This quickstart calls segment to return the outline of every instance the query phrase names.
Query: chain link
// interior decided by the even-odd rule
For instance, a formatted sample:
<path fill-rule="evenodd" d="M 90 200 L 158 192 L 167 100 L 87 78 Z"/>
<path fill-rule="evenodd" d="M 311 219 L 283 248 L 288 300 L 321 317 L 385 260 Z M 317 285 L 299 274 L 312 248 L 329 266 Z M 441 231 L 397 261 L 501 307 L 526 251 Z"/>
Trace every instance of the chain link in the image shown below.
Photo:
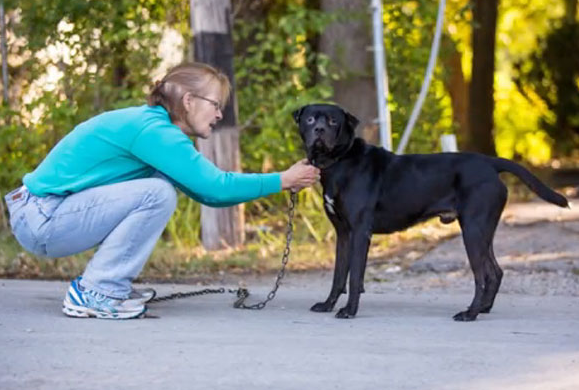
<path fill-rule="evenodd" d="M 297 193 L 291 190 L 290 199 L 290 204 L 288 212 L 288 221 L 286 233 L 286 244 L 282 258 L 282 266 L 278 274 L 273 289 L 267 295 L 266 299 L 257 303 L 249 305 L 245 305 L 245 300 L 250 294 L 248 290 L 244 288 L 232 289 L 219 288 L 213 289 L 208 288 L 201 290 L 186 292 L 179 292 L 164 296 L 154 298 L 148 303 L 153 303 L 196 296 L 211 294 L 223 294 L 226 292 L 236 294 L 238 298 L 233 305 L 234 308 L 257 310 L 263 309 L 267 303 L 275 298 L 277 291 L 285 274 L 286 266 L 289 260 L 290 249 L 290 245 L 293 238 L 293 220 Z"/>

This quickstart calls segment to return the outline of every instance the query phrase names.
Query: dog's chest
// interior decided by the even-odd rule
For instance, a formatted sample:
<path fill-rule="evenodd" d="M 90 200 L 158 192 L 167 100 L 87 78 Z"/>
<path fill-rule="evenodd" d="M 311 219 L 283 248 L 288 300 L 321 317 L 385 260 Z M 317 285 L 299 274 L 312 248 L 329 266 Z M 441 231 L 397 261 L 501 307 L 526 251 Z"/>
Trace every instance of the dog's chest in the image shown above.
<path fill-rule="evenodd" d="M 324 207 L 329 215 L 337 216 L 339 213 L 339 209 L 338 205 L 339 201 L 339 192 L 336 181 L 332 180 L 327 180 L 329 178 L 322 178 L 326 180 L 322 180 L 323 193 Z"/>
<path fill-rule="evenodd" d="M 339 198 L 337 189 L 335 185 L 325 185 L 323 194 L 324 200 L 324 206 L 328 214 L 335 215 L 339 214 L 338 206 Z"/>
<path fill-rule="evenodd" d="M 324 205 L 328 213 L 335 215 L 336 214 L 335 207 L 335 201 L 333 197 L 330 194 L 324 193 Z"/>

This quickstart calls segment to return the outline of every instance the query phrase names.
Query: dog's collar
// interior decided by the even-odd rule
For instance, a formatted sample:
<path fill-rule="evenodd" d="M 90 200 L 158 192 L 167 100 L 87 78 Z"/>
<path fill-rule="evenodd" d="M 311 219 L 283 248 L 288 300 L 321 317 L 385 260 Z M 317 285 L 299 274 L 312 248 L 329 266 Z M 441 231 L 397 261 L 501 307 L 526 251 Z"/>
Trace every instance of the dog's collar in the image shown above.
<path fill-rule="evenodd" d="M 326 164 L 322 165 L 317 165 L 315 161 L 311 161 L 312 164 L 322 170 L 326 169 L 333 165 L 350 151 L 355 141 L 356 137 L 352 137 L 346 149 L 333 158 L 329 158 Z"/>

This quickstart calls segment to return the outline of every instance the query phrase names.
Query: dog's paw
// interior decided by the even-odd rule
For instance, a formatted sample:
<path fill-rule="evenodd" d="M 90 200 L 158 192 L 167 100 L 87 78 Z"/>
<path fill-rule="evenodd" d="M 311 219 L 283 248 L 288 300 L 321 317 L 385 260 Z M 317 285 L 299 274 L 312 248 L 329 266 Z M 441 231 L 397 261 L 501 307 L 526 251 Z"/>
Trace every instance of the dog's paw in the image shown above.
<path fill-rule="evenodd" d="M 487 314 L 491 312 L 492 306 L 487 306 L 489 307 L 486 307 L 482 309 L 481 309 L 479 313 Z"/>
<path fill-rule="evenodd" d="M 328 312 L 332 311 L 333 307 L 334 306 L 327 302 L 318 302 L 310 308 L 311 311 L 316 312 Z"/>
<path fill-rule="evenodd" d="M 346 306 L 346 307 L 340 309 L 336 314 L 336 318 L 344 319 L 353 318 L 355 317 L 356 313 L 352 313 L 350 309 Z"/>
<path fill-rule="evenodd" d="M 453 316 L 453 319 L 456 321 L 467 322 L 476 320 L 477 316 L 477 314 L 475 314 L 467 310 L 467 311 L 460 312 Z"/>

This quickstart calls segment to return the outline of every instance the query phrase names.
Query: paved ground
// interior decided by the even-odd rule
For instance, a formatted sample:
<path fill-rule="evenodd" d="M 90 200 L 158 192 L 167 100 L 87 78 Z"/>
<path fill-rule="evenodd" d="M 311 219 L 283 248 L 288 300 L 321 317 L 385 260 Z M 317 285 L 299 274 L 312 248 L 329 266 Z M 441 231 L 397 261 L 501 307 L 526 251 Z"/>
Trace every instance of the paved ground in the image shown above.
<path fill-rule="evenodd" d="M 460 237 L 450 238 L 426 253 L 402 254 L 386 263 L 368 264 L 366 290 L 357 319 L 339 320 L 332 315 L 308 312 L 309 306 L 326 297 L 331 281 L 331 272 L 290 273 L 273 301 L 261 312 L 232 309 L 233 296 L 208 296 L 155 304 L 150 307 L 148 319 L 124 321 L 69 319 L 60 314 L 60 305 L 68 284 L 59 282 L 0 280 L 0 389 L 82 390 L 87 389 L 317 389 L 538 389 L 579 389 L 579 329 L 578 214 L 532 204 L 509 209 L 496 237 L 496 254 L 507 272 L 493 311 L 471 323 L 458 323 L 451 320 L 452 315 L 466 307 L 472 298 L 472 276 L 467 267 Z M 255 299 L 265 297 L 273 282 L 273 277 L 246 279 Z M 200 288 L 167 284 L 155 286 L 161 294 Z M 230 286 L 235 284 L 236 276 L 225 281 Z"/>
<path fill-rule="evenodd" d="M 512 294 L 501 294 L 493 312 L 472 323 L 456 323 L 449 317 L 470 302 L 471 294 L 449 294 L 434 290 L 426 293 L 388 291 L 371 284 L 358 317 L 353 320 L 339 320 L 328 314 L 310 313 L 307 308 L 317 299 L 325 296 L 326 290 L 311 284 L 312 278 L 290 277 L 275 300 L 262 312 L 231 309 L 231 296 L 209 296 L 156 304 L 150 308 L 150 315 L 158 317 L 131 321 L 78 320 L 65 318 L 58 310 L 67 285 L 59 282 L 0 280 L 0 389 L 176 389 L 424 389 L 578 389 L 579 382 L 579 298 L 564 296 L 532 296 Z M 186 286 L 162 285 L 157 289 L 164 294 Z M 255 298 L 264 296 L 269 286 L 261 285 L 254 292 Z"/>

